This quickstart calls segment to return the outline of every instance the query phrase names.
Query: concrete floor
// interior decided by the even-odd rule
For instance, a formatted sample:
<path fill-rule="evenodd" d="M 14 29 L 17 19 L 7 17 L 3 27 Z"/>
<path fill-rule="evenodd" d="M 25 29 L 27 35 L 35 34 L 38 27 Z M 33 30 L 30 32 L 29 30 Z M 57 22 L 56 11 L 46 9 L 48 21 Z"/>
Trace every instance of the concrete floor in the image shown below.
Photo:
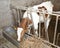
<path fill-rule="evenodd" d="M 1 30 L 0 31 L 0 48 L 18 48 L 15 46 L 10 42 L 3 37 Z"/>

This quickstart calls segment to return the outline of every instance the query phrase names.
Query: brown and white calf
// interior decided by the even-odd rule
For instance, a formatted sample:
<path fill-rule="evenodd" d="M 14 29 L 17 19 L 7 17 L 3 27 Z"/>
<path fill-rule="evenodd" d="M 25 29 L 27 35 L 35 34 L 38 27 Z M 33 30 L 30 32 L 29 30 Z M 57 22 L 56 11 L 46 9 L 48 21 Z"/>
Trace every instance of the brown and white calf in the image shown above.
<path fill-rule="evenodd" d="M 17 27 L 17 31 L 18 39 L 16 40 L 21 41 L 24 35 L 27 31 L 29 27 L 30 24 L 32 24 L 32 21 L 31 20 L 27 18 L 23 18 L 18 28 Z"/>
<path fill-rule="evenodd" d="M 35 31 L 36 29 L 36 33 L 37 35 L 38 23 L 41 22 L 45 22 L 45 27 L 47 30 L 49 25 L 50 19 L 49 17 L 51 16 L 48 14 L 52 14 L 53 8 L 53 3 L 52 5 L 51 1 L 46 1 L 48 2 L 44 2 L 38 5 L 36 5 L 30 8 L 27 9 L 30 10 L 37 10 L 37 12 L 33 12 L 35 11 L 31 12 L 31 15 L 29 13 L 28 16 L 29 19 L 27 19 L 27 13 L 28 11 L 25 12 L 23 16 L 23 18 L 20 24 L 20 27 L 17 28 L 17 33 L 18 39 L 16 40 L 21 41 L 22 38 L 27 30 L 28 27 L 27 22 L 29 22 L 29 25 L 32 24 L 32 20 L 33 20 L 34 26 Z M 47 14 L 40 14 L 41 11 L 45 13 L 49 13 Z M 31 16 L 32 14 L 32 19 L 31 21 Z M 46 19 L 46 23 L 45 21 Z M 40 11 L 40 9 L 41 9 L 41 10 Z"/>

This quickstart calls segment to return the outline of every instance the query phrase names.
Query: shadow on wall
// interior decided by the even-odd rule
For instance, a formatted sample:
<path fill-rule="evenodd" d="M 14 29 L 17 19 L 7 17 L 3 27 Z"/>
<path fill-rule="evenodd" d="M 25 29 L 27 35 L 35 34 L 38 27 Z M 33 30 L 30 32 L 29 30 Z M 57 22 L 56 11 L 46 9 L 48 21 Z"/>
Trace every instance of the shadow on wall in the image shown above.
<path fill-rule="evenodd" d="M 36 4 L 36 5 L 41 3 L 42 2 L 44 1 L 42 0 L 11 0 L 11 3 L 16 5 L 23 6 L 32 6 Z"/>

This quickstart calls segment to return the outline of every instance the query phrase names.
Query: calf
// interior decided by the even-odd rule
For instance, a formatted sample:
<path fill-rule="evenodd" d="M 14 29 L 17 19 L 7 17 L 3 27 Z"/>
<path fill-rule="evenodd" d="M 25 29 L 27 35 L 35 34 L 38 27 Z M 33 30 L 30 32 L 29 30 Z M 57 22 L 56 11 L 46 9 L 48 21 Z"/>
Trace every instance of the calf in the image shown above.
<path fill-rule="evenodd" d="M 32 24 L 32 21 L 33 20 L 35 32 L 37 35 L 38 23 L 41 22 L 45 22 L 45 27 L 47 30 L 49 25 L 50 19 L 49 17 L 51 16 L 49 14 L 52 14 L 53 8 L 53 4 L 49 1 L 45 2 L 44 2 L 38 5 L 36 5 L 30 8 L 27 9 L 30 10 L 38 10 L 35 12 L 33 11 L 33 13 L 32 11 L 30 15 L 29 13 L 27 17 L 27 15 L 28 11 L 25 12 L 23 16 L 23 18 L 27 18 L 28 17 L 29 19 L 30 24 Z M 19 42 L 27 30 L 27 23 L 28 19 L 26 19 L 26 21 L 25 19 L 23 23 L 23 20 L 20 24 L 20 28 L 17 29 L 18 36 L 18 40 Z M 40 13 L 42 14 L 39 13 L 41 12 L 46 13 L 44 14 Z M 32 20 L 31 19 L 31 14 L 32 16 Z M 46 14 L 47 12 L 48 14 Z M 41 10 L 40 11 L 40 9 L 41 9 Z"/>

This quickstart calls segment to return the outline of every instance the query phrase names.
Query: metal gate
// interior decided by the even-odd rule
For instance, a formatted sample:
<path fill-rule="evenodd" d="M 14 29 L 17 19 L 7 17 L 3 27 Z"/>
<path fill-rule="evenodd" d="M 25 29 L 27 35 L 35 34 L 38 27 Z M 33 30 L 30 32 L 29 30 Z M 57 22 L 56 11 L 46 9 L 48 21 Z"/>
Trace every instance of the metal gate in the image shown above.
<path fill-rule="evenodd" d="M 15 18 L 14 17 L 15 22 L 15 26 L 19 26 L 17 25 L 19 21 L 19 24 L 21 20 L 23 15 L 22 11 L 26 11 L 28 7 L 25 7 L 21 6 L 20 8 L 16 7 L 15 7 L 11 5 L 10 8 L 11 8 L 12 14 Z M 57 12 L 53 11 L 53 14 L 50 14 L 48 15 L 52 15 L 56 17 L 55 27 L 54 32 L 54 36 L 53 43 L 47 42 L 49 41 L 42 40 L 42 41 L 55 47 L 60 48 L 60 47 L 59 47 L 55 45 L 56 41 L 56 35 L 57 37 L 57 41 L 58 43 L 58 38 L 60 34 L 59 32 L 58 35 L 56 34 L 57 32 L 58 21 L 60 18 L 59 19 L 60 15 L 60 12 Z M 48 34 L 48 32 L 46 32 L 47 36 Z M 31 33 L 30 35 L 32 36 Z M 14 13 L 15 11 L 15 15 Z M 48 36 L 47 37 L 50 38 Z M 41 11 L 41 13 L 42 13 L 42 12 Z M 47 14 L 48 14 L 48 13 L 47 12 Z M 40 35 L 40 34 L 39 33 L 39 35 Z M 40 39 L 41 39 L 41 38 L 40 37 Z"/>

